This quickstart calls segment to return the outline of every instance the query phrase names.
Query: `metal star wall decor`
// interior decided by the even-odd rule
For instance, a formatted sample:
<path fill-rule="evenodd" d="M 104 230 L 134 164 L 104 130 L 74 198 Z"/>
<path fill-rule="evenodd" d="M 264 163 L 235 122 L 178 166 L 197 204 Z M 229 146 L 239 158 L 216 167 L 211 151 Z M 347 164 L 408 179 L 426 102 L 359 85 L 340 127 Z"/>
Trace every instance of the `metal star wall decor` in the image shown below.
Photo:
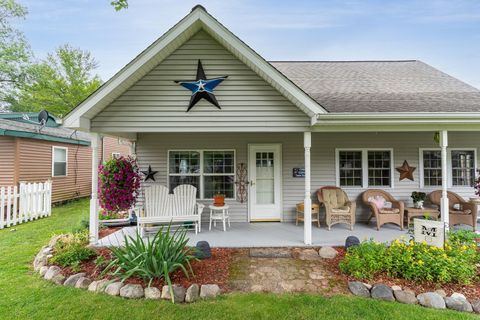
<path fill-rule="evenodd" d="M 410 166 L 406 160 L 402 163 L 404 164 L 400 167 L 397 167 L 396 170 L 400 173 L 400 177 L 399 180 L 410 179 L 408 180 L 414 181 L 413 173 L 416 169 L 416 167 L 414 167 Z"/>
<path fill-rule="evenodd" d="M 192 80 L 182 81 L 176 80 L 175 83 L 179 83 L 180 85 L 192 91 L 192 93 L 187 112 L 194 107 L 196 103 L 202 99 L 204 99 L 215 105 L 218 109 L 222 109 L 221 108 L 213 92 L 214 88 L 217 86 L 229 76 L 225 76 L 211 79 L 207 79 L 201 62 L 202 61 L 198 60 L 197 69 L 196 79 Z"/>
<path fill-rule="evenodd" d="M 144 182 L 150 179 L 153 181 L 155 181 L 154 175 L 159 172 L 157 171 L 152 171 L 152 169 L 150 165 L 149 166 L 147 171 L 141 171 L 145 176 Z"/>

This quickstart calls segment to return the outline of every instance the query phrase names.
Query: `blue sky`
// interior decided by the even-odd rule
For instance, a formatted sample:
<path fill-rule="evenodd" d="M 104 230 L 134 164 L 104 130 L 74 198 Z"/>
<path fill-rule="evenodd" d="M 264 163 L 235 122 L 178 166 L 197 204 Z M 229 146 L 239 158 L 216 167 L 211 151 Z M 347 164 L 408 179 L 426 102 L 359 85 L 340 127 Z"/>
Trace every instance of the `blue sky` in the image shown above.
<path fill-rule="evenodd" d="M 393 1 L 387 0 L 310 1 L 214 0 L 209 1 L 169 0 L 130 0 L 130 9 L 117 12 L 109 5 L 111 0 L 17 0 L 29 8 L 29 16 L 18 25 L 25 33 L 37 56 L 42 57 L 60 45 L 67 43 L 90 51 L 99 63 L 98 74 L 106 80 L 190 11 L 195 4 L 200 3 L 223 24 L 268 60 L 358 60 L 419 59 L 480 89 L 480 1 L 444 0 Z"/>

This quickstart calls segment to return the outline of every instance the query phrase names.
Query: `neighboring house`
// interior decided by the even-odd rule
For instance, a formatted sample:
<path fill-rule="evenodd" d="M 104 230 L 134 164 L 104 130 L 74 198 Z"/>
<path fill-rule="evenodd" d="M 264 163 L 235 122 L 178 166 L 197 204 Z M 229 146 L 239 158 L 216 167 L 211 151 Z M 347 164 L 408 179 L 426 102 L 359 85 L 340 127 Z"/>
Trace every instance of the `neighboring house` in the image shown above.
<path fill-rule="evenodd" d="M 414 60 L 398 61 L 268 62 L 234 35 L 198 5 L 187 16 L 140 54 L 65 118 L 64 122 L 67 127 L 92 133 L 96 144 L 98 133 L 122 136 L 136 141 L 136 154 L 142 170 L 152 167 L 156 174 L 156 182 L 172 187 L 185 183 L 193 184 L 199 189 L 199 200 L 209 203 L 215 192 L 226 193 L 233 221 L 294 221 L 296 203 L 304 201 L 309 209 L 310 198 L 316 201 L 315 190 L 321 186 L 336 185 L 345 189 L 351 199 L 359 200 L 359 195 L 368 188 L 382 188 L 411 206 L 411 191 L 452 190 L 466 197 L 474 195 L 472 186 L 479 161 L 477 151 L 480 144 L 480 91 L 422 62 Z M 186 112 L 195 98 L 195 88 L 187 90 L 197 80 L 198 60 L 201 61 L 207 79 L 228 76 L 212 90 L 205 84 L 203 96 L 214 94 L 221 109 L 203 99 Z M 240 164 L 246 167 L 249 184 L 246 202 L 241 202 L 238 188 Z M 406 161 L 416 168 L 413 181 L 400 179 L 396 169 Z M 370 212 L 358 201 L 357 220 L 366 220 Z M 305 224 L 305 243 L 311 243 L 311 224 Z M 93 194 L 91 217 L 96 218 L 95 194 Z M 304 177 L 293 176 L 293 171 L 302 174 L 304 168 Z M 92 223 L 92 235 L 97 236 Z M 434 136 L 440 137 L 440 145 Z"/>
<path fill-rule="evenodd" d="M 37 121 L 38 113 L 0 113 L 0 186 L 11 186 L 16 185 L 20 182 L 38 182 L 52 180 L 52 201 L 57 202 L 87 196 L 91 193 L 91 175 L 92 165 L 89 135 L 62 127 L 54 117 L 50 116 L 45 126 L 41 126 Z M 130 154 L 131 144 L 128 140 L 111 137 L 105 137 L 99 147 L 100 161 L 107 160 L 114 156 L 126 155 Z"/>

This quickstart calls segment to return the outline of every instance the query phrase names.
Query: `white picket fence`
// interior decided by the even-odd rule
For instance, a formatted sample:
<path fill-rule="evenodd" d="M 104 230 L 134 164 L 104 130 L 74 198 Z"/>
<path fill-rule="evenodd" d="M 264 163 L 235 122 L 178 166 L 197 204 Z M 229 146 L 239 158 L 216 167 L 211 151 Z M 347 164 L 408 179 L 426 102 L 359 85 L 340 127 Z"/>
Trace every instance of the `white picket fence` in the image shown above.
<path fill-rule="evenodd" d="M 50 180 L 43 183 L 29 183 L 21 182 L 19 188 L 15 186 L 0 187 L 0 229 L 1 229 L 41 218 L 46 217 L 51 215 L 51 204 L 52 184 Z"/>

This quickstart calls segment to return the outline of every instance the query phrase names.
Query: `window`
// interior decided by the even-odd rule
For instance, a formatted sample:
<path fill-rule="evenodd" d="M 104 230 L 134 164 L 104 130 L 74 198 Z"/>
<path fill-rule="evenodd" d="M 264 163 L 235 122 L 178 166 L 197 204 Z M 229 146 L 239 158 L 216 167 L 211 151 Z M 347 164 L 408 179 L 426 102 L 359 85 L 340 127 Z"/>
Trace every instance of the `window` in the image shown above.
<path fill-rule="evenodd" d="M 392 150 L 374 149 L 369 150 L 365 149 L 359 150 L 337 150 L 337 185 L 344 187 L 357 187 L 366 188 L 370 186 L 385 187 L 391 187 L 393 171 L 392 166 Z"/>
<path fill-rule="evenodd" d="M 67 169 L 68 153 L 68 149 L 63 147 L 53 147 L 52 150 L 52 176 L 54 177 L 67 176 Z"/>
<path fill-rule="evenodd" d="M 194 185 L 197 189 L 197 197 L 204 199 L 211 199 L 216 193 L 220 193 L 231 199 L 235 198 L 235 152 L 232 150 L 215 150 L 195 151 L 169 151 L 169 187 L 171 192 L 177 186 L 183 184 L 189 184 Z"/>
<path fill-rule="evenodd" d="M 474 149 L 448 149 L 448 158 L 447 165 L 450 172 L 449 179 L 449 186 L 454 186 L 459 187 L 463 186 L 470 187 L 474 185 L 476 168 L 476 153 Z M 422 183 L 424 187 L 437 187 L 442 185 L 442 172 L 441 168 L 442 164 L 441 157 L 441 149 L 421 149 L 420 152 L 421 173 L 423 174 Z"/>
<path fill-rule="evenodd" d="M 452 181 L 452 186 L 466 186 L 470 187 L 474 185 L 475 179 L 475 154 L 473 150 L 451 150 Z"/>
<path fill-rule="evenodd" d="M 423 182 L 424 186 L 442 186 L 441 160 L 441 150 L 423 150 Z"/>
<path fill-rule="evenodd" d="M 121 156 L 122 155 L 118 152 L 112 152 L 111 158 L 114 159 L 119 159 Z"/>

